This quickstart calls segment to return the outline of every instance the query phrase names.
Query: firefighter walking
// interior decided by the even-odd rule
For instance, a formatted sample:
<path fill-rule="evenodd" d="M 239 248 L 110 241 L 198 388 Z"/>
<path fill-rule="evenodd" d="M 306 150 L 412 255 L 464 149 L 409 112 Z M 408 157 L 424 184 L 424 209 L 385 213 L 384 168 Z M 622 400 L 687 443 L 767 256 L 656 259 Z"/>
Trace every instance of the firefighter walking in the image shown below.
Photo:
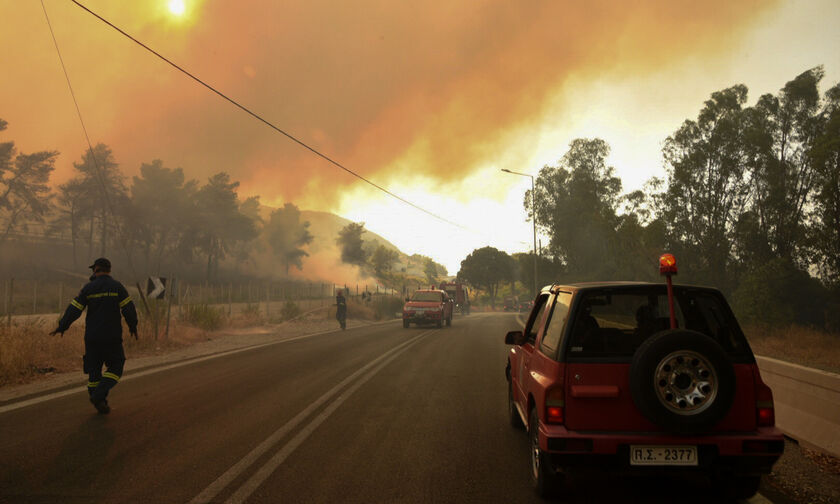
<path fill-rule="evenodd" d="M 121 314 L 125 319 L 131 335 L 137 338 L 137 316 L 135 307 L 126 289 L 121 283 L 110 276 L 111 264 L 107 258 L 98 258 L 90 267 L 93 271 L 90 282 L 85 285 L 67 308 L 57 327 L 50 335 L 63 334 L 87 307 L 85 334 L 85 354 L 83 358 L 83 371 L 88 374 L 89 379 L 87 387 L 91 403 L 101 415 L 111 412 L 107 400 L 108 393 L 119 381 L 123 373 L 125 358 L 122 342 L 122 331 Z M 103 364 L 106 370 L 102 372 Z"/>
<path fill-rule="evenodd" d="M 342 330 L 346 329 L 346 319 L 347 307 L 346 300 L 341 289 L 338 289 L 336 296 L 336 305 L 337 309 L 336 314 L 336 318 L 339 322 Z"/>

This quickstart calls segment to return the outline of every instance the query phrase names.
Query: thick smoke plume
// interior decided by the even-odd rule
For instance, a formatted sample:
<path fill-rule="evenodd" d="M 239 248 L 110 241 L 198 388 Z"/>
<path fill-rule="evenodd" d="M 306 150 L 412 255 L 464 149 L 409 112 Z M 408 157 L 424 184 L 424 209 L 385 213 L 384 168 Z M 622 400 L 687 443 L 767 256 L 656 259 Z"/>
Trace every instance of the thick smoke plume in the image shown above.
<path fill-rule="evenodd" d="M 645 72 L 685 57 L 713 57 L 774 2 L 575 1 L 391 2 L 268 1 L 228 2 L 206 0 L 192 2 L 186 19 L 176 22 L 155 3 L 90 1 L 89 6 L 290 133 L 368 177 L 385 185 L 408 172 L 420 170 L 445 182 L 463 176 L 512 149 L 529 150 L 528 125 L 541 120 L 545 100 L 562 92 L 569 77 L 596 77 L 603 71 Z M 127 175 L 137 173 L 140 163 L 159 158 L 198 179 L 223 170 L 242 182 L 243 193 L 261 195 L 266 202 L 297 201 L 301 207 L 329 209 L 341 190 L 356 180 L 245 115 L 68 2 L 46 2 L 93 141 L 109 144 Z M 4 76 L 0 81 L 0 116 L 10 122 L 9 133 L 23 150 L 57 149 L 62 152 L 53 182 L 62 182 L 72 175 L 72 161 L 80 157 L 85 145 L 39 4 L 22 1 L 6 12 L 0 42 L 4 48 Z"/>

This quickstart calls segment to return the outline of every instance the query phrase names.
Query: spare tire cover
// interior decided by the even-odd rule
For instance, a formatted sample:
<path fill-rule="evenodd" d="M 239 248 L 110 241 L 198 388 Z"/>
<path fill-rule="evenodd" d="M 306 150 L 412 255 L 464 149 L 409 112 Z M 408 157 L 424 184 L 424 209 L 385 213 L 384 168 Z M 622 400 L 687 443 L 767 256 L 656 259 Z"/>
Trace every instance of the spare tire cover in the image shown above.
<path fill-rule="evenodd" d="M 731 408 L 735 396 L 736 380 L 733 366 L 729 357 L 720 345 L 713 339 L 699 332 L 678 329 L 663 331 L 653 335 L 640 345 L 634 354 L 630 370 L 630 387 L 633 400 L 640 411 L 648 420 L 671 432 L 682 434 L 692 434 L 707 431 L 724 418 Z"/>

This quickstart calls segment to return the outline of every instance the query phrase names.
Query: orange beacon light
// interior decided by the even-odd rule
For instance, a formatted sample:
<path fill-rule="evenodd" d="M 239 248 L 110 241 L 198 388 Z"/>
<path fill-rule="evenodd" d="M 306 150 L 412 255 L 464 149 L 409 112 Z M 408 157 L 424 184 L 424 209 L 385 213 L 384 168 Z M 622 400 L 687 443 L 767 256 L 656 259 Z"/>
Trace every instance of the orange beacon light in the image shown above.
<path fill-rule="evenodd" d="M 675 314 L 673 290 L 671 276 L 677 274 L 677 267 L 675 255 L 667 253 L 660 256 L 659 263 L 660 274 L 666 276 L 666 280 L 670 318 L 670 329 L 677 329 Z"/>

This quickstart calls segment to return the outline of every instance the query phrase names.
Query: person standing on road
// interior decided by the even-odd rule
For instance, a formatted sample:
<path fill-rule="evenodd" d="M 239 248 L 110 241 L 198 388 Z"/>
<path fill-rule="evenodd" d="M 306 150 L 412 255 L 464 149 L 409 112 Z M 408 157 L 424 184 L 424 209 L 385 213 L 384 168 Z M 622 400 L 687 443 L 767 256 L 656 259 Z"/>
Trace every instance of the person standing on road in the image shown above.
<path fill-rule="evenodd" d="M 338 289 L 336 295 L 336 303 L 337 309 L 336 314 L 336 318 L 339 322 L 342 329 L 346 329 L 346 319 L 347 307 L 346 300 L 341 289 Z"/>
<path fill-rule="evenodd" d="M 106 398 L 109 391 L 118 383 L 123 372 L 125 357 L 122 341 L 122 326 L 120 314 L 124 317 L 131 335 L 137 340 L 137 327 L 138 321 L 135 307 L 124 286 L 110 276 L 111 264 L 107 258 L 98 258 L 90 267 L 93 271 L 90 282 L 85 285 L 67 308 L 57 327 L 50 335 L 63 334 L 87 307 L 85 334 L 85 354 L 83 358 L 83 371 L 89 375 L 88 388 L 90 401 L 101 415 L 111 412 Z M 102 372 L 102 365 L 106 365 L 106 372 Z"/>

